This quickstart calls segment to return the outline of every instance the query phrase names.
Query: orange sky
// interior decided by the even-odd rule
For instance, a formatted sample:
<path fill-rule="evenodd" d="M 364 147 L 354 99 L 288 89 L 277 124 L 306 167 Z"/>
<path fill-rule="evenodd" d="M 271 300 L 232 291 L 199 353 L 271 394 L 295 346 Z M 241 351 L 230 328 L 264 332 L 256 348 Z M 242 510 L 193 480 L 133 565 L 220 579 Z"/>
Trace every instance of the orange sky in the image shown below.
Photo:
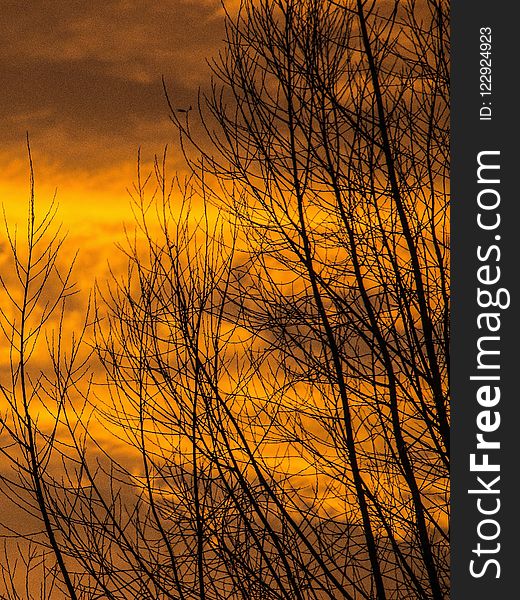
<path fill-rule="evenodd" d="M 80 304 L 69 305 L 66 328 L 68 333 L 81 329 L 85 299 L 97 280 L 103 289 L 110 267 L 116 271 L 124 268 L 125 258 L 115 247 L 116 242 L 124 243 L 124 225 L 134 226 L 128 190 L 136 179 L 137 152 L 140 147 L 144 163 L 150 164 L 155 154 L 162 155 L 165 144 L 170 144 L 170 174 L 184 165 L 178 153 L 176 132 L 170 120 L 161 78 L 165 77 L 172 102 L 180 108 L 196 104 L 198 89 L 208 84 L 211 72 L 206 62 L 217 55 L 224 35 L 221 0 L 162 0 L 156 3 L 137 0 L 36 0 L 26 3 L 15 0 L 1 0 L 0 28 L 0 205 L 5 211 L 11 232 L 18 223 L 21 239 L 27 214 L 29 191 L 29 168 L 26 144 L 26 131 L 30 137 L 36 180 L 36 211 L 40 216 L 47 209 L 56 190 L 59 207 L 55 222 L 69 236 L 60 255 L 60 264 L 68 265 L 77 249 L 79 253 L 73 276 L 83 293 Z M 0 225 L 0 268 L 7 279 L 13 274 L 4 227 Z M 0 371 L 5 367 L 8 355 L 5 347 L 0 359 Z"/>
<path fill-rule="evenodd" d="M 41 206 L 46 206 L 56 188 L 60 207 L 58 218 L 69 232 L 70 241 L 91 257 L 85 262 L 95 270 L 95 262 L 113 253 L 112 242 L 121 237 L 122 223 L 131 219 L 126 188 L 131 186 L 135 173 L 137 149 L 141 145 L 144 160 L 149 160 L 162 151 L 164 144 L 176 144 L 175 132 L 168 118 L 168 110 L 162 90 L 161 75 L 167 80 L 172 99 L 179 108 L 196 104 L 197 89 L 209 81 L 209 69 L 206 62 L 217 54 L 223 35 L 223 15 L 219 0 L 167 0 L 144 3 L 140 0 L 36 0 L 29 5 L 18 0 L 3 0 L 0 24 L 0 71 L 3 77 L 0 92 L 0 201 L 5 207 L 9 220 L 15 220 L 20 213 L 24 214 L 28 188 L 25 132 L 29 131 L 36 172 L 37 196 Z M 172 151 L 172 168 L 182 164 Z"/>

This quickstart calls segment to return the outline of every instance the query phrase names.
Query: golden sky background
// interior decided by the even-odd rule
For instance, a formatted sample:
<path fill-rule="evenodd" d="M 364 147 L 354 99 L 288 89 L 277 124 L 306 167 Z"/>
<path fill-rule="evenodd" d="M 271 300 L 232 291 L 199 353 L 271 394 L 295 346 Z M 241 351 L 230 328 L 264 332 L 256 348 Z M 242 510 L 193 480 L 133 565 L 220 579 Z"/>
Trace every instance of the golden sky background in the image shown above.
<path fill-rule="evenodd" d="M 194 107 L 189 119 L 193 129 L 198 130 L 197 100 L 199 91 L 209 88 L 211 77 L 210 61 L 217 58 L 224 45 L 224 11 L 220 0 L 6 0 L 0 0 L 0 206 L 4 209 L 9 230 L 19 223 L 18 236 L 23 241 L 30 188 L 26 135 L 29 135 L 36 180 L 36 211 L 41 217 L 56 194 L 59 207 L 55 222 L 68 235 L 57 265 L 65 271 L 77 249 L 79 253 L 72 280 L 77 281 L 81 293 L 68 299 L 64 313 L 63 348 L 70 352 L 72 336 L 81 331 L 85 320 L 94 321 L 95 310 L 86 311 L 88 294 L 99 282 L 101 330 L 106 322 L 102 298 L 110 296 L 110 273 L 125 277 L 127 259 L 116 246 L 125 242 L 125 229 L 131 233 L 135 225 L 129 192 L 136 178 L 138 150 L 142 156 L 144 174 L 152 167 L 154 156 L 163 154 L 165 145 L 169 146 L 169 175 L 185 169 L 179 149 L 177 132 L 169 117 L 169 107 L 163 91 L 163 77 L 166 82 L 172 105 L 179 110 Z M 250 413 L 251 428 L 247 432 L 261 461 L 281 474 L 281 480 L 303 492 L 295 497 L 297 502 L 307 497 L 331 520 L 362 523 L 357 498 L 352 492 L 351 475 L 353 471 L 343 446 L 343 421 L 339 420 L 339 395 L 333 390 L 338 374 L 321 384 L 321 373 L 308 385 L 295 366 L 295 383 L 277 380 L 277 375 L 284 376 L 284 370 L 275 364 L 278 355 L 257 361 L 266 368 L 266 377 L 258 370 L 258 379 L 249 378 L 246 367 L 242 381 L 240 361 L 230 358 L 228 379 L 221 375 L 217 386 L 237 399 L 237 412 Z M 92 363 L 93 383 L 86 376 L 71 393 L 70 406 L 83 406 L 82 392 L 88 395 L 83 422 L 102 450 L 126 466 L 137 479 L 143 467 L 136 459 L 137 448 L 125 443 L 123 428 L 110 422 L 110 414 L 119 411 L 122 424 L 133 416 L 130 396 L 121 395 L 120 403 L 111 407 L 110 388 L 106 387 L 102 365 L 94 359 Z M 357 384 L 356 376 L 345 387 L 354 398 L 355 433 L 366 456 L 376 455 L 377 470 L 369 471 L 370 460 L 366 459 L 365 487 L 384 491 L 385 501 L 391 507 L 394 498 L 403 519 L 414 522 L 408 500 L 401 500 L 408 492 L 399 471 L 381 471 L 377 461 L 387 450 L 381 433 L 371 432 L 372 423 L 386 413 L 363 403 L 373 393 L 377 393 L 384 376 L 373 366 L 379 358 L 372 361 L 374 384 Z M 295 327 L 299 327 L 299 313 L 312 315 L 313 308 L 307 308 L 311 280 L 317 275 L 307 276 L 308 265 L 306 261 L 300 265 L 303 276 L 274 264 L 265 284 L 258 285 L 246 302 L 263 297 L 283 298 L 282 282 L 288 286 L 288 305 L 302 289 L 302 306 L 282 314 L 282 319 L 295 319 Z M 316 232 L 321 264 L 333 266 L 325 278 L 330 281 L 349 257 L 341 255 L 334 238 L 336 223 L 332 221 L 330 246 L 318 244 L 327 237 L 319 229 L 327 226 L 326 203 L 325 208 L 311 206 L 305 217 Z M 47 333 L 60 326 L 60 315 L 58 310 L 45 326 L 29 366 L 29 374 L 47 371 L 51 365 Z M 439 496 L 439 509 L 428 505 L 428 517 L 440 527 L 447 527 L 445 478 L 439 485 L 436 479 L 424 498 Z M 0 274 L 8 284 L 17 285 L 4 228 L 0 226 Z M 367 249 L 366 274 L 360 275 L 372 284 L 371 277 L 390 260 L 385 253 L 382 259 L 375 260 L 374 236 L 358 246 Z M 56 413 L 53 406 L 46 406 L 47 397 L 43 392 L 31 408 L 43 430 L 52 427 Z M 241 332 L 232 323 L 221 339 L 236 337 L 230 345 L 237 354 L 255 342 L 261 348 L 263 333 L 250 339 L 250 331 L 240 339 Z M 0 375 L 8 379 L 12 371 L 10 349 L 0 344 Z M 286 422 L 308 433 L 310 442 L 300 440 L 290 432 L 287 438 L 276 430 Z M 388 330 L 397 336 L 399 318 L 388 310 L 384 300 L 377 319 L 389 318 Z M 400 242 L 396 242 L 393 260 L 404 273 L 408 272 L 407 253 L 399 254 Z M 12 505 L 4 509 L 4 521 L 17 525 L 23 517 Z M 363 382 L 365 356 L 372 356 L 361 342 L 359 363 L 352 362 L 360 371 L 359 381 Z M 338 293 L 349 293 L 350 281 L 357 282 L 348 267 Z M 246 276 L 260 280 L 270 264 L 268 259 Z M 94 327 L 89 327 L 85 335 L 84 356 L 89 356 Z M 147 443 L 161 447 L 160 423 L 156 442 L 153 424 Z M 361 216 L 353 229 L 364 229 L 369 219 L 368 213 Z M 409 533 L 407 528 L 396 526 L 397 538 L 404 540 Z M 324 358 L 328 357 L 328 346 L 317 337 L 317 357 L 322 344 Z M 55 272 L 49 296 L 59 290 L 58 277 Z M 11 467 L 3 458 L 0 462 L 0 476 Z M 255 347 L 244 360 L 256 365 Z M 279 401 L 276 394 L 283 394 L 278 422 L 278 408 L 268 411 Z M 51 472 L 58 472 L 63 465 L 59 462 L 49 464 Z M 359 346 L 345 342 L 345 356 Z M 416 440 L 414 420 L 411 415 L 410 439 Z M 429 482 L 418 470 L 420 483 L 425 489 Z M 173 449 L 182 457 L 189 452 L 180 446 Z M 230 11 L 238 0 L 224 0 Z M 373 214 L 385 214 L 380 202 Z M 166 422 L 167 440 L 174 426 Z M 313 364 L 314 350 L 309 349 L 309 366 Z M 11 294 L 0 289 L 0 301 Z M 239 457 L 242 447 L 236 442 L 235 454 Z M 385 403 L 378 399 L 373 405 L 378 409 Z M 164 456 L 174 455 L 167 444 Z M 337 434 L 333 426 L 322 424 L 337 421 Z M 333 316 L 334 328 L 343 322 Z M 45 311 L 45 296 L 38 309 Z M 252 235 L 248 248 L 258 241 Z M 92 454 L 98 453 L 98 447 L 92 444 Z M 404 368 L 395 379 L 406 376 Z M 414 399 L 414 388 L 411 384 L 410 398 Z M 268 294 L 270 284 L 277 293 Z M 208 322 L 217 311 L 209 311 Z M 276 426 L 270 435 L 271 419 Z M 249 458 L 244 454 L 243 462 L 247 466 Z M 396 314 L 399 307 L 389 304 Z M 315 342 L 310 333 L 309 347 Z M 181 443 L 174 436 L 172 444 Z M 304 236 L 296 226 L 298 236 Z M 332 260 L 326 260 L 328 250 Z"/>
<path fill-rule="evenodd" d="M 168 143 L 175 148 L 176 137 L 162 89 L 161 76 L 165 77 L 173 102 L 180 108 L 196 104 L 197 90 L 209 82 L 210 72 L 206 61 L 216 56 L 223 40 L 223 12 L 219 0 L 162 0 L 156 3 L 137 0 L 40 0 L 33 1 L 3 0 L 0 22 L 0 68 L 2 83 L 0 90 L 0 201 L 4 206 L 10 222 L 24 216 L 28 191 L 28 167 L 24 136 L 29 132 L 35 167 L 37 200 L 42 208 L 46 207 L 56 188 L 59 205 L 58 219 L 69 233 L 70 245 L 80 248 L 80 260 L 94 270 L 98 261 L 113 253 L 113 242 L 121 239 L 123 222 L 131 220 L 128 191 L 135 179 L 137 150 L 141 147 L 144 161 L 150 161 Z M 172 168 L 182 165 L 180 158 L 173 149 L 170 154 Z"/>

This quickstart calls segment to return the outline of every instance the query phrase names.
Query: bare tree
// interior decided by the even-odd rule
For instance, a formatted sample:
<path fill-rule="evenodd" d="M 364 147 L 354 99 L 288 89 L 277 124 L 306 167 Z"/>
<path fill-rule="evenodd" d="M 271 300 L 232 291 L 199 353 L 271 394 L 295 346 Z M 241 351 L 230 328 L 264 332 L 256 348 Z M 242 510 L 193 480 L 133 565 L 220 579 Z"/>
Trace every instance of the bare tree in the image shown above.
<path fill-rule="evenodd" d="M 42 410 L 15 391 L 29 356 L 11 361 L 12 385 L 1 388 L 9 408 L 3 420 L 4 451 L 23 476 L 20 486 L 30 511 L 45 524 L 45 534 L 35 537 L 45 554 L 50 549 L 52 581 L 71 598 L 216 599 L 440 599 L 448 596 L 449 360 L 448 204 L 449 134 L 447 4 L 428 0 L 390 2 L 294 0 L 244 0 L 237 15 L 227 17 L 226 48 L 214 66 L 215 77 L 210 92 L 199 99 L 200 130 L 193 113 L 171 112 L 192 175 L 184 181 L 166 176 L 166 152 L 150 175 L 138 174 L 132 197 L 137 229 L 124 248 L 129 268 L 98 289 L 94 344 L 106 379 L 95 387 L 79 385 L 86 376 L 77 339 L 67 361 L 53 345 L 54 378 L 30 379 L 34 397 L 41 398 L 45 389 L 56 406 L 51 434 L 32 417 Z M 96 440 L 93 416 L 127 447 L 126 457 Z M 24 346 L 18 324 L 4 311 L 5 331 L 13 348 Z M 39 323 L 69 292 L 69 277 L 62 277 L 56 303 L 43 310 Z M 54 252 L 36 262 L 55 272 Z M 34 283 L 23 266 L 22 291 Z M 4 288 L 17 310 L 20 305 L 6 281 Z M 60 459 L 60 471 L 48 469 L 53 456 Z M 22 265 L 15 242 L 10 244 L 16 264 Z M 8 566 L 6 580 L 13 590 L 13 569 Z"/>
<path fill-rule="evenodd" d="M 190 157 L 189 144 L 203 156 L 203 163 L 192 162 L 192 168 L 207 180 L 210 172 L 221 183 L 212 200 L 219 206 L 228 206 L 242 233 L 250 255 L 233 283 L 234 303 L 243 327 L 267 345 L 269 360 L 284 366 L 294 389 L 304 383 L 314 390 L 293 408 L 300 412 L 313 397 L 314 412 L 336 452 L 327 458 L 321 437 L 303 435 L 302 446 L 340 486 L 336 492 L 352 499 L 364 540 L 348 548 L 346 564 L 364 554 L 371 583 L 365 589 L 379 598 L 407 592 L 411 596 L 442 598 L 448 590 L 447 540 L 449 424 L 448 409 L 449 318 L 447 222 L 449 149 L 448 56 L 447 5 L 441 2 L 279 2 L 244 2 L 237 20 L 228 21 L 227 49 L 215 69 L 217 77 L 211 96 L 202 97 L 199 106 L 208 137 L 199 142 L 187 123 L 172 113 Z M 291 425 L 297 431 L 299 416 Z"/>
<path fill-rule="evenodd" d="M 30 147 L 27 139 L 30 170 L 30 194 L 26 236 L 21 236 L 6 224 L 6 235 L 10 257 L 0 281 L 2 292 L 0 323 L 4 348 L 8 349 L 7 364 L 2 364 L 0 432 L 0 450 L 2 455 L 1 492 L 4 497 L 7 515 L 11 511 L 11 520 L 2 521 L 6 560 L 2 562 L 2 574 L 9 598 L 50 598 L 62 588 L 69 598 L 77 598 L 70 566 L 61 544 L 61 523 L 56 522 L 52 507 L 55 490 L 53 478 L 46 473 L 65 461 L 67 440 L 63 438 L 62 418 L 66 396 L 84 374 L 84 358 L 78 354 L 84 330 L 73 337 L 64 356 L 63 322 L 66 303 L 76 292 L 71 276 L 73 261 L 64 268 L 59 257 L 64 241 L 59 228 L 52 228 L 57 206 L 54 200 L 41 219 L 37 217 L 35 205 L 34 176 Z M 33 596 L 33 579 L 38 583 Z M 13 558 L 18 552 L 20 560 Z"/>

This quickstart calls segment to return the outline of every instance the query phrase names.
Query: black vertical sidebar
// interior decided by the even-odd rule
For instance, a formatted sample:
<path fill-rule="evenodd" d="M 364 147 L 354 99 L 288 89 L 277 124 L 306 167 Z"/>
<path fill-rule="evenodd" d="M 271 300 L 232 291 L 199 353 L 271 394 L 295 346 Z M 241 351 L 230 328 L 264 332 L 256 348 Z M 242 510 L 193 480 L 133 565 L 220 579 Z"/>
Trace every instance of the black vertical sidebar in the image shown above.
<path fill-rule="evenodd" d="M 515 2 L 472 0 L 453 0 L 451 8 L 451 254 L 452 258 L 451 283 L 452 312 L 451 365 L 452 380 L 451 495 L 452 501 L 451 528 L 452 600 L 495 600 L 519 598 L 520 556 L 520 311 L 518 288 L 520 273 L 520 172 L 519 82 L 520 34 L 519 8 Z M 478 288 L 490 293 L 481 293 L 479 306 Z M 478 174 L 479 158 L 484 167 Z M 471 454 L 476 468 L 471 470 Z"/>

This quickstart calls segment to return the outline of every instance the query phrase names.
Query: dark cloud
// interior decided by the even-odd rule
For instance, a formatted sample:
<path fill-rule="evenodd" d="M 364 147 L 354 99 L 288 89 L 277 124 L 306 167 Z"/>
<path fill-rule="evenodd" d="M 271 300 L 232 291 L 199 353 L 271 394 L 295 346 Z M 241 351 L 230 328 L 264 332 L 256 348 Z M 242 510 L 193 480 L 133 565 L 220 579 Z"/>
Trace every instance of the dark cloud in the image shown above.
<path fill-rule="evenodd" d="M 157 2 L 130 0 L 42 0 L 37 1 L 3 0 L 0 22 L 0 70 L 2 74 L 0 93 L 0 133 L 4 149 L 19 147 L 26 129 L 49 160 L 74 169 L 74 162 L 93 168 L 133 157 L 138 144 L 156 145 L 157 149 L 173 135 L 167 123 L 167 109 L 161 86 L 161 75 L 165 76 L 176 102 L 182 105 L 193 103 L 198 87 L 208 80 L 210 72 L 205 62 L 217 52 L 223 35 L 222 18 L 219 0 L 168 0 Z"/>

